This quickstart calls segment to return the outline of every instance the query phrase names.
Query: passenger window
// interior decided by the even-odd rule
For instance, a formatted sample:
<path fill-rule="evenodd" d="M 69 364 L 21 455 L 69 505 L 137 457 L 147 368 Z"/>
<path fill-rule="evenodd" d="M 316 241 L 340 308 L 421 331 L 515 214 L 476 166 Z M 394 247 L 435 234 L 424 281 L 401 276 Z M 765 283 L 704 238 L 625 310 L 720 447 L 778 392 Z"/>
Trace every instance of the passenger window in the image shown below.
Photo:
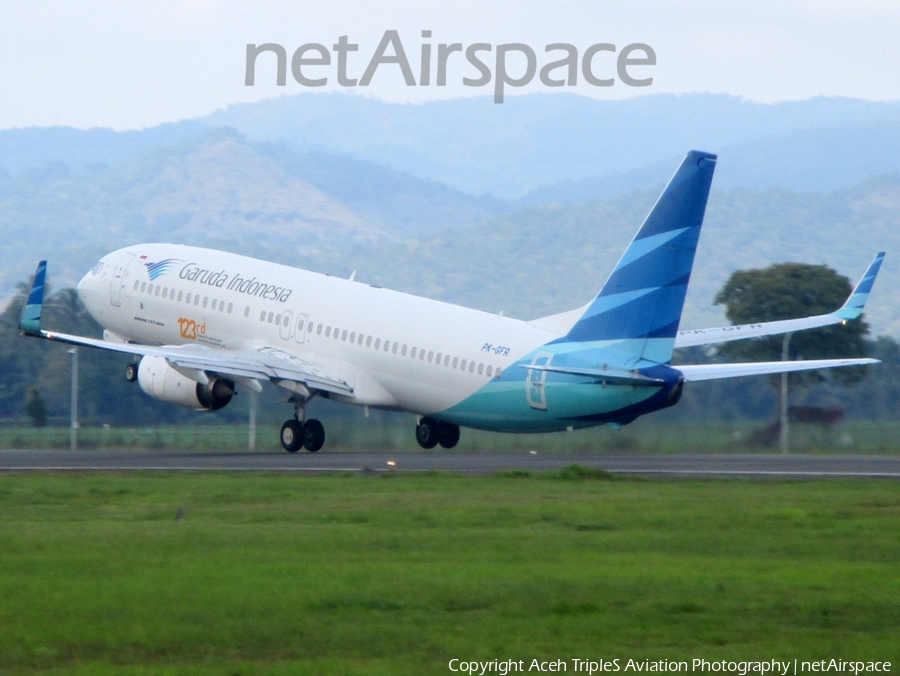
<path fill-rule="evenodd" d="M 487 366 L 486 375 L 489 377 L 493 376 L 492 375 L 492 366 L 490 365 Z"/>
<path fill-rule="evenodd" d="M 368 336 L 366 339 L 366 347 L 371 347 L 372 345 L 372 336 Z"/>
<path fill-rule="evenodd" d="M 273 312 L 269 312 L 267 318 L 267 322 L 271 324 L 272 323 L 273 323 L 274 318 L 274 314 Z"/>
<path fill-rule="evenodd" d="M 154 295 L 158 297 L 160 293 L 161 288 L 158 286 L 156 286 L 154 291 Z"/>
<path fill-rule="evenodd" d="M 416 358 L 417 352 L 417 348 L 415 347 L 414 346 L 411 350 L 411 358 Z"/>
<path fill-rule="evenodd" d="M 394 342 L 392 347 L 392 351 L 395 355 L 397 353 L 398 349 L 398 343 L 396 342 Z"/>
<path fill-rule="evenodd" d="M 350 335 L 350 342 L 352 343 L 356 342 L 356 333 L 354 332 L 353 331 Z"/>
<path fill-rule="evenodd" d="M 322 324 L 318 324 L 317 327 L 317 335 L 321 335 L 322 334 L 323 326 Z"/>
<path fill-rule="evenodd" d="M 376 338 L 374 344 L 374 348 L 377 349 L 375 350 L 380 349 L 381 340 L 380 338 Z"/>
<path fill-rule="evenodd" d="M 247 318 L 249 317 L 250 309 L 250 307 L 246 305 L 244 313 L 244 317 Z"/>
<path fill-rule="evenodd" d="M 444 365 L 445 367 L 449 365 L 450 361 L 450 357 L 449 355 L 445 355 L 444 360 Z"/>
<path fill-rule="evenodd" d="M 363 343 L 363 338 L 364 338 L 363 334 L 359 334 L 357 341 L 357 344 L 361 346 Z M 369 341 L 371 341 L 371 338 L 369 338 Z"/>
<path fill-rule="evenodd" d="M 274 323 L 280 325 L 281 323 L 281 315 L 280 313 L 275 316 Z"/>
<path fill-rule="evenodd" d="M 454 357 L 452 361 L 452 368 L 457 368 L 459 361 L 457 357 Z"/>
<path fill-rule="evenodd" d="M 420 361 L 424 361 L 425 357 L 425 351 L 424 349 L 420 351 L 419 356 Z"/>
<path fill-rule="evenodd" d="M 133 288 L 134 291 L 137 291 L 139 287 L 139 280 L 135 280 Z"/>
<path fill-rule="evenodd" d="M 329 325 L 325 330 L 325 335 L 326 337 L 330 337 L 331 332 L 331 328 Z"/>
<path fill-rule="evenodd" d="M 141 285 L 140 291 L 143 292 L 145 292 L 147 287 L 146 282 L 142 282 Z"/>
<path fill-rule="evenodd" d="M 208 297 L 204 296 L 202 304 L 203 309 L 204 308 L 208 307 L 208 303 L 209 299 Z"/>
<path fill-rule="evenodd" d="M 227 313 L 230 314 L 232 313 L 233 307 L 233 303 L 229 302 L 227 308 Z"/>
<path fill-rule="evenodd" d="M 260 316 L 260 321 L 264 321 L 265 319 L 266 314 L 265 310 L 262 310 Z"/>
<path fill-rule="evenodd" d="M 199 305 L 200 298 L 199 294 L 198 294 L 194 296 L 194 305 L 197 306 Z"/>
<path fill-rule="evenodd" d="M 401 353 L 402 356 L 406 356 L 407 352 L 407 345 L 404 344 L 402 348 Z"/>
<path fill-rule="evenodd" d="M 177 299 L 180 303 L 183 299 L 183 295 L 184 295 L 183 291 L 178 291 L 178 294 Z"/>
<path fill-rule="evenodd" d="M 289 324 L 290 318 L 288 315 L 284 315 L 282 323 L 283 327 L 287 327 Z"/>
<path fill-rule="evenodd" d="M 433 360 L 433 358 L 434 354 L 433 351 L 429 351 L 428 354 L 428 361 L 430 364 Z"/>
<path fill-rule="evenodd" d="M 341 336 L 341 340 L 346 341 L 347 337 L 347 331 L 346 329 L 342 332 Z"/>
<path fill-rule="evenodd" d="M 191 293 L 187 293 L 186 295 L 185 302 L 188 304 L 190 304 L 192 298 L 192 294 Z"/>
<path fill-rule="evenodd" d="M 298 332 L 302 332 L 304 329 L 304 321 L 301 317 L 301 319 L 299 319 L 297 328 Z"/>
<path fill-rule="evenodd" d="M 474 373 L 475 369 L 475 362 L 473 361 L 472 360 L 469 364 L 469 369 L 468 369 L 470 373 Z"/>
<path fill-rule="evenodd" d="M 163 298 L 167 298 L 168 296 L 168 291 L 169 291 L 168 287 L 163 287 L 162 296 Z"/>
<path fill-rule="evenodd" d="M 501 374 L 502 373 L 501 368 L 498 367 L 495 372 L 495 378 L 500 378 Z"/>

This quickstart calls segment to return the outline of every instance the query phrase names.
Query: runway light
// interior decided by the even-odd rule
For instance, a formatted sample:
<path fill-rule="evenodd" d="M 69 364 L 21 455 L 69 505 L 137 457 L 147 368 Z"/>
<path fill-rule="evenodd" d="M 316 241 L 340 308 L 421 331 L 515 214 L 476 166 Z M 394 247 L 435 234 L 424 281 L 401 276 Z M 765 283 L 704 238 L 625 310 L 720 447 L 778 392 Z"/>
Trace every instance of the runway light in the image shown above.
<path fill-rule="evenodd" d="M 396 465 L 395 461 L 391 460 L 388 460 L 386 464 L 391 467 L 393 467 Z"/>
<path fill-rule="evenodd" d="M 533 450 L 531 450 L 530 449 L 529 454 L 533 455 L 537 455 L 537 451 Z"/>

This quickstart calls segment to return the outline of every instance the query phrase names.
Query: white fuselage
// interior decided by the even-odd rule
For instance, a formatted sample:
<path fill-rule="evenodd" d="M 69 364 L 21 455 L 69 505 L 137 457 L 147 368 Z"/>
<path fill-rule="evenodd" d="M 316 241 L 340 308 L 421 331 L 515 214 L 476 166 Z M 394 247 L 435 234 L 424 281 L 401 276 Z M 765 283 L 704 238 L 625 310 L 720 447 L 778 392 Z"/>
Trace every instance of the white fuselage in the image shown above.
<path fill-rule="evenodd" d="M 201 344 L 220 349 L 273 348 L 293 354 L 346 382 L 353 390 L 353 396 L 344 398 L 350 403 L 400 409 L 425 414 L 448 409 L 473 394 L 515 361 L 560 335 L 518 320 L 247 257 L 201 248 L 168 244 L 143 244 L 120 249 L 105 256 L 79 283 L 79 293 L 89 313 L 115 338 L 151 345 Z"/>

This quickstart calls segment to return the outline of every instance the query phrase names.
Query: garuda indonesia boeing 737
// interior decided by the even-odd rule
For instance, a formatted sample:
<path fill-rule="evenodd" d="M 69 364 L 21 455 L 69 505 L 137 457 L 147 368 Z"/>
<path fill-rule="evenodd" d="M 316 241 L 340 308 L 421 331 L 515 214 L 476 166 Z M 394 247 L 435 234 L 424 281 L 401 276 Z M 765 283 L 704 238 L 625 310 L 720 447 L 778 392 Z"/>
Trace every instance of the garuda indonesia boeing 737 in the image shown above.
<path fill-rule="evenodd" d="M 229 253 L 174 244 L 138 244 L 106 254 L 78 284 L 78 294 L 89 312 L 105 329 L 102 340 L 41 329 L 41 318 L 46 262 L 40 262 L 19 326 L 26 335 L 134 355 L 124 374 L 156 399 L 197 409 L 218 410 L 228 404 L 239 387 L 259 391 L 266 381 L 289 391 L 295 414 L 282 425 L 280 441 L 286 451 L 318 451 L 326 439 L 322 423 L 306 417 L 306 405 L 317 396 L 357 405 L 410 412 L 417 416 L 416 439 L 424 448 L 456 446 L 462 427 L 519 433 L 569 430 L 603 424 L 624 425 L 643 415 L 678 403 L 685 382 L 872 363 L 873 358 L 692 365 L 672 365 L 673 348 L 789 332 L 852 320 L 860 315 L 884 255 L 878 254 L 844 305 L 833 313 L 800 319 L 679 332 L 679 325 L 717 156 L 694 150 L 688 153 L 598 295 L 582 308 L 528 322 Z"/>

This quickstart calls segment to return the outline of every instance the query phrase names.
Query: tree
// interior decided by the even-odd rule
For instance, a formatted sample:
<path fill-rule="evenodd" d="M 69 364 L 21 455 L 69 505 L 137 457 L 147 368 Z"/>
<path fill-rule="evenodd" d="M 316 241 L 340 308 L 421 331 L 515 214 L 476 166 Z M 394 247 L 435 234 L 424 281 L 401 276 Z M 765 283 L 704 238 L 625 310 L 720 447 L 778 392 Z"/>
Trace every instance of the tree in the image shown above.
<path fill-rule="evenodd" d="M 852 292 L 851 282 L 828 266 L 797 263 L 773 264 L 767 268 L 735 271 L 715 298 L 713 303 L 725 305 L 727 318 L 734 324 L 773 321 L 827 313 L 837 309 Z M 869 330 L 868 324 L 860 318 L 846 323 L 796 333 L 790 340 L 789 359 L 813 359 L 867 356 L 866 336 Z M 719 352 L 733 360 L 781 360 L 783 335 L 724 343 Z M 845 384 L 856 383 L 865 376 L 865 367 L 834 369 L 830 376 Z M 816 372 L 791 374 L 791 382 L 808 384 L 824 379 Z"/>

